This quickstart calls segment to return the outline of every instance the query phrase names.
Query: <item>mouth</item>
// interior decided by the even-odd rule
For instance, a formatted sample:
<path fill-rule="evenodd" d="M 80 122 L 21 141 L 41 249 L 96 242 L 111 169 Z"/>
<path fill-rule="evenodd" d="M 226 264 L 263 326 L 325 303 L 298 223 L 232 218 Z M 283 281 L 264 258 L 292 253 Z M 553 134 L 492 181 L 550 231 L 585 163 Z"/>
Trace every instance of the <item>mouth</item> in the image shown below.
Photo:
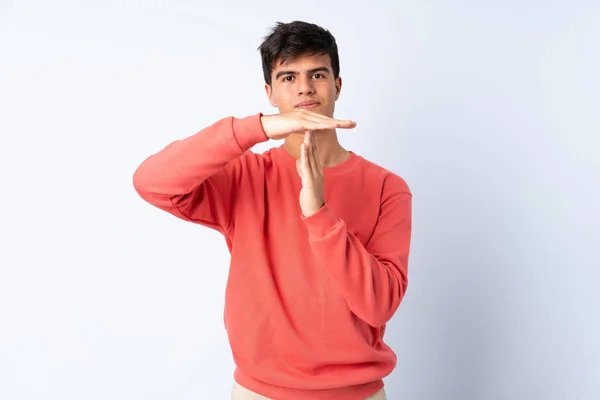
<path fill-rule="evenodd" d="M 318 105 L 319 105 L 319 103 L 315 101 L 305 101 L 300 103 L 299 103 L 294 107 L 299 108 L 312 108 Z"/>

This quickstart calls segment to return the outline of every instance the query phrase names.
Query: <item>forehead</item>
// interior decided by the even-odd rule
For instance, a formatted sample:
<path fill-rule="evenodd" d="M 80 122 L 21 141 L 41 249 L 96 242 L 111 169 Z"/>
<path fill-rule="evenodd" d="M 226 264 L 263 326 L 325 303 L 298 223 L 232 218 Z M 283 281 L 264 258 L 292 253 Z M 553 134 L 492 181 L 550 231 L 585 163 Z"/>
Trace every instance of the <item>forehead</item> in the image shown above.
<path fill-rule="evenodd" d="M 314 68 L 321 67 L 326 67 L 331 69 L 331 62 L 330 58 L 328 54 L 317 54 L 313 55 L 302 55 L 295 57 L 292 59 L 287 59 L 285 63 L 281 63 L 281 59 L 279 59 L 275 62 L 275 66 L 273 72 L 276 72 L 280 70 L 291 70 L 300 72 L 309 70 Z"/>

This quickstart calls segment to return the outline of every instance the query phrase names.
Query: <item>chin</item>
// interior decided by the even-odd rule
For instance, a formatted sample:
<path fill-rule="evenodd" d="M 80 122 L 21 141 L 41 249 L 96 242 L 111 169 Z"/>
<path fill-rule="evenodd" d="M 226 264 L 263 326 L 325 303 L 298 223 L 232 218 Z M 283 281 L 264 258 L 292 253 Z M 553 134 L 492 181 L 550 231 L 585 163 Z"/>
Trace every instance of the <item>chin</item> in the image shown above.
<path fill-rule="evenodd" d="M 321 105 L 317 107 L 314 107 L 309 110 L 325 116 L 328 117 L 333 118 L 333 112 L 325 107 Z"/>

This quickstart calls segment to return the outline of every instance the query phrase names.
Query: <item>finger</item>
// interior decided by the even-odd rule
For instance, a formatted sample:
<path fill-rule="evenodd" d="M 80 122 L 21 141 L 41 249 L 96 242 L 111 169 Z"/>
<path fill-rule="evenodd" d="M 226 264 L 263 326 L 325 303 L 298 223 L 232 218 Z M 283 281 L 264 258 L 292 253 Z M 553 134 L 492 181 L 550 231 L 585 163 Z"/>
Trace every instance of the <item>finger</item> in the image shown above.
<path fill-rule="evenodd" d="M 307 157 L 309 169 L 311 176 L 317 171 L 316 166 L 314 160 L 314 141 L 315 143 L 313 132 L 312 130 L 307 130 L 305 134 L 305 141 Z"/>
<path fill-rule="evenodd" d="M 301 146 L 301 150 L 302 182 L 303 186 L 307 185 L 310 174 L 310 168 L 308 162 L 307 150 L 307 146 L 306 143 L 302 143 Z"/>
<path fill-rule="evenodd" d="M 306 121 L 309 121 L 318 124 L 325 124 L 337 127 L 347 128 L 351 128 L 356 126 L 356 122 L 349 120 L 339 120 L 323 116 L 318 116 L 308 115 L 304 117 Z"/>
<path fill-rule="evenodd" d="M 305 121 L 302 126 L 305 129 L 315 130 L 336 129 L 336 128 L 343 129 L 352 129 L 357 125 L 354 123 L 346 124 L 340 123 L 333 121 Z"/>
<path fill-rule="evenodd" d="M 312 137 L 311 130 L 307 130 L 305 133 L 305 139 L 304 143 L 306 147 L 307 151 L 308 167 L 309 165 L 311 175 L 313 174 L 315 170 L 314 166 L 313 153 L 313 142 L 314 142 Z"/>
<path fill-rule="evenodd" d="M 328 122 L 338 124 L 336 125 L 347 127 L 352 126 L 352 127 L 356 126 L 356 122 L 351 120 L 344 120 L 332 118 L 312 111 L 306 110 L 305 115 L 306 118 L 316 122 Z"/>
<path fill-rule="evenodd" d="M 321 173 L 319 172 L 321 172 L 315 137 L 314 132 L 310 130 L 310 155 L 311 167 L 312 173 L 316 175 Z"/>
<path fill-rule="evenodd" d="M 305 112 L 302 116 L 303 121 L 306 122 L 305 129 L 323 129 L 346 128 L 353 128 L 356 126 L 356 122 L 349 120 L 340 120 L 328 117 L 321 114 L 314 113 L 310 112 Z"/>

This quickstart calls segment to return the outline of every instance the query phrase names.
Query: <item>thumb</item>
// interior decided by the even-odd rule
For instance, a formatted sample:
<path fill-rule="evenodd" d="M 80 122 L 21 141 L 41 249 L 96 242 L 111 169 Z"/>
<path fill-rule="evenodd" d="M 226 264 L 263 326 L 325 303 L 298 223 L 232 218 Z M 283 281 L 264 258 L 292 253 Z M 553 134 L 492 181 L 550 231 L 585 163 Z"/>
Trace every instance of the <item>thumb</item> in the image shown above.
<path fill-rule="evenodd" d="M 297 173 L 298 173 L 301 178 L 303 174 L 302 173 L 301 159 L 297 159 L 296 162 L 296 167 Z"/>

